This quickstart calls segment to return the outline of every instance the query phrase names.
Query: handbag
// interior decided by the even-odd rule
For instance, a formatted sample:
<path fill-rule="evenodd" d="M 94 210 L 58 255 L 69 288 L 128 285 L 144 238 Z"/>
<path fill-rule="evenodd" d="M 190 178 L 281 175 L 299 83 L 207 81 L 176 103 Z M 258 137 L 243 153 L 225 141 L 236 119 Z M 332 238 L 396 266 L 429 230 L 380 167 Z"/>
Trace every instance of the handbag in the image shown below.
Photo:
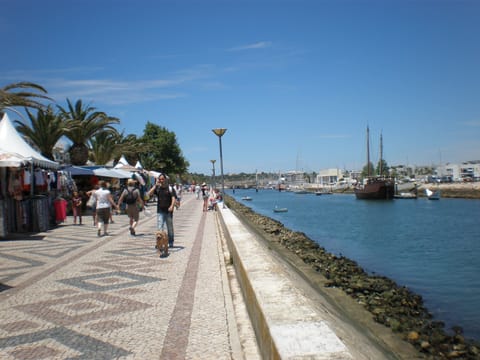
<path fill-rule="evenodd" d="M 144 213 L 146 217 L 149 217 L 153 215 L 152 211 L 148 208 L 149 207 L 144 206 Z"/>
<path fill-rule="evenodd" d="M 95 206 L 96 200 L 94 196 L 92 194 L 88 200 L 86 204 L 87 207 L 92 208 Z"/>

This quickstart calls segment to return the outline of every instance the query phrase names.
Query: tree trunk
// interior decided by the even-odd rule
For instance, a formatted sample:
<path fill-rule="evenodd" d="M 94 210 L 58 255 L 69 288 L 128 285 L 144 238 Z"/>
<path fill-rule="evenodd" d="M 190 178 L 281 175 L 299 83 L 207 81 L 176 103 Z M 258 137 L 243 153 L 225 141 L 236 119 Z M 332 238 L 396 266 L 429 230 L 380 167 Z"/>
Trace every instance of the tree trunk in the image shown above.
<path fill-rule="evenodd" d="M 86 164 L 88 160 L 88 152 L 89 154 L 88 147 L 84 144 L 73 144 L 69 150 L 70 158 L 72 165 L 74 165 L 81 166 Z"/>

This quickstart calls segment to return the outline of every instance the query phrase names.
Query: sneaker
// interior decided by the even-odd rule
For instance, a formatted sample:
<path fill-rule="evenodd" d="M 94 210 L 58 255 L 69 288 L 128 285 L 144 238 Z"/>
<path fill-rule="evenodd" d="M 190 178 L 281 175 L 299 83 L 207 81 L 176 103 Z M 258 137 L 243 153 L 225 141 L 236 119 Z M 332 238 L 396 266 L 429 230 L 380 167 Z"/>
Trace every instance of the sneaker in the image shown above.
<path fill-rule="evenodd" d="M 98 237 L 102 236 L 101 235 L 101 229 L 98 229 L 97 234 Z"/>
<path fill-rule="evenodd" d="M 135 229 L 134 231 L 133 227 L 129 227 L 130 233 L 131 235 L 135 235 Z"/>
<path fill-rule="evenodd" d="M 108 236 L 110 235 L 106 232 L 102 235 L 104 236 Z"/>
<path fill-rule="evenodd" d="M 173 248 L 173 242 L 169 242 L 169 248 Z"/>

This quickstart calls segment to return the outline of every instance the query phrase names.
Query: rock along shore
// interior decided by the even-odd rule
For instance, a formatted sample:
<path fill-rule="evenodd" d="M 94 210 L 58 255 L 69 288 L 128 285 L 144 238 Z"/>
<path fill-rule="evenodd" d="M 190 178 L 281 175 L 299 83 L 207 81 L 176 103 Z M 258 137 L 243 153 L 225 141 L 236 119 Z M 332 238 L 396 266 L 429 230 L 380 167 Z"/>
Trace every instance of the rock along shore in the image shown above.
<path fill-rule="evenodd" d="M 424 307 L 422 297 L 414 293 L 407 288 L 399 286 L 392 280 L 382 276 L 368 274 L 355 262 L 345 257 L 331 254 L 301 232 L 295 232 L 284 227 L 282 223 L 256 213 L 249 208 L 237 202 L 232 198 L 226 195 L 226 202 L 230 209 L 253 228 L 278 252 L 286 256 L 297 258 L 291 264 L 297 264 L 296 269 L 313 284 L 321 284 L 325 287 L 341 289 L 345 297 L 350 297 L 365 308 L 376 323 L 381 324 L 380 332 L 388 331 L 414 346 L 418 351 L 419 357 L 427 359 L 480 359 L 480 342 L 464 338 L 462 329 L 455 325 L 450 333 L 446 332 L 444 323 L 433 319 L 431 313 Z M 301 270 L 306 265 L 311 271 Z"/>

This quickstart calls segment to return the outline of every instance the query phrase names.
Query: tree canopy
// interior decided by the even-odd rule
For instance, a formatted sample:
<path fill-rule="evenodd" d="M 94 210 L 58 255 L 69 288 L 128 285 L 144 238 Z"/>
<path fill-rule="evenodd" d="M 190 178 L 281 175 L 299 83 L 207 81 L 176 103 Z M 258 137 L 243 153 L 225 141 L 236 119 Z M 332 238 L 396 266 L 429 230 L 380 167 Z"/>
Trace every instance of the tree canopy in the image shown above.
<path fill-rule="evenodd" d="M 20 121 L 16 120 L 14 121 L 17 131 L 25 137 L 31 145 L 32 144 L 39 149 L 42 155 L 54 161 L 53 152 L 54 147 L 64 134 L 64 124 L 62 118 L 55 113 L 51 105 L 50 105 L 45 109 L 38 109 L 37 115 L 32 114 L 27 108 L 26 111 L 30 121 L 30 126 Z"/>
<path fill-rule="evenodd" d="M 64 120 L 65 124 L 65 134 L 73 143 L 69 151 L 71 161 L 73 165 L 84 165 L 87 163 L 89 154 L 88 141 L 93 137 L 103 132 L 116 134 L 118 132 L 113 125 L 121 123 L 119 119 L 107 116 L 104 112 L 98 111 L 93 107 L 89 105 L 84 105 L 80 99 L 74 104 L 67 98 L 68 110 L 58 105 L 60 113 Z"/>
<path fill-rule="evenodd" d="M 140 139 L 143 148 L 137 150 L 143 167 L 152 170 L 162 172 L 173 175 L 186 173 L 189 164 L 184 157 L 176 138 L 176 134 L 163 127 L 147 121 L 143 135 Z"/>
<path fill-rule="evenodd" d="M 53 149 L 57 142 L 63 137 L 67 138 L 71 143 L 69 151 L 71 165 L 85 165 L 89 159 L 98 164 L 104 165 L 111 161 L 118 161 L 121 155 L 125 155 L 130 164 L 140 161 L 145 169 L 160 171 L 167 173 L 176 178 L 183 175 L 187 172 L 189 164 L 183 155 L 175 134 L 164 127 L 148 122 L 141 137 L 133 134 L 125 135 L 117 130 L 116 125 L 120 124 L 120 119 L 110 116 L 85 103 L 79 98 L 75 103 L 67 99 L 67 106 L 63 107 L 57 104 L 45 105 L 48 101 L 53 101 L 46 95 L 48 91 L 38 84 L 28 82 L 16 82 L 0 88 L 0 115 L 7 109 L 18 112 L 15 107 L 22 107 L 28 116 L 30 122 L 15 120 L 17 130 L 27 141 L 40 150 L 43 155 L 53 160 Z M 33 114 L 29 109 L 36 109 L 37 113 Z"/>
<path fill-rule="evenodd" d="M 0 114 L 7 108 L 23 107 L 41 109 L 46 106 L 40 100 L 52 100 L 46 95 L 47 91 L 41 86 L 37 84 L 29 82 L 19 82 L 17 83 L 12 83 L 0 88 Z"/>

